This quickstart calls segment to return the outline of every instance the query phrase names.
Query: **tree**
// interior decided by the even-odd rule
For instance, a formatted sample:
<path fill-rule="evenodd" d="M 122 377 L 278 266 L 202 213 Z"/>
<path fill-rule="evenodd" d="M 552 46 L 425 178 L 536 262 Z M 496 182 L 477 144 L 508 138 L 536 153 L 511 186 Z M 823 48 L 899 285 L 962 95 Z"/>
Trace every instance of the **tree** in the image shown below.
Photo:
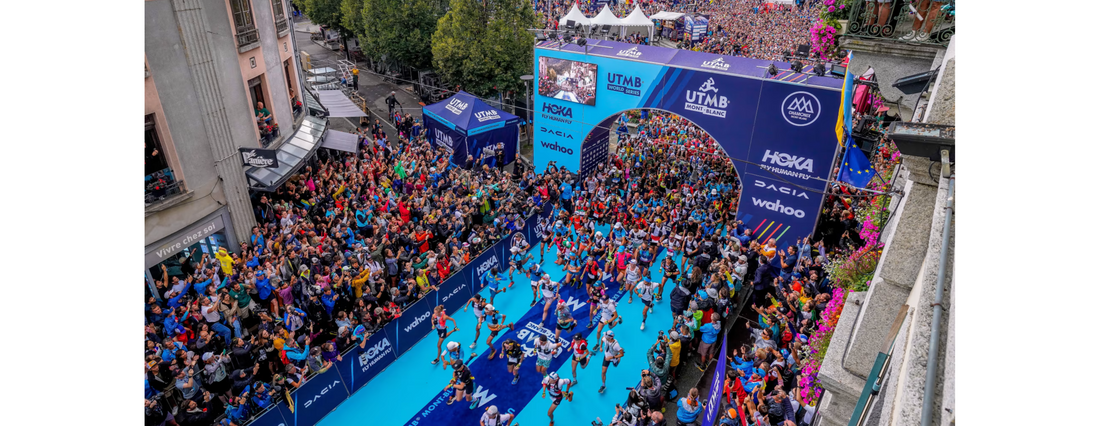
<path fill-rule="evenodd" d="M 341 22 L 341 26 L 359 38 L 361 45 L 365 39 L 364 35 L 362 13 L 364 0 L 342 0 L 340 6 Z"/>
<path fill-rule="evenodd" d="M 306 14 L 312 22 L 321 25 L 337 30 L 347 31 L 347 28 L 342 25 L 342 21 L 341 6 L 342 0 L 300 0 Z"/>
<path fill-rule="evenodd" d="M 373 57 L 385 55 L 399 63 L 417 68 L 428 68 L 432 65 L 431 38 L 436 30 L 436 22 L 444 15 L 445 0 L 343 0 L 347 2 L 357 1 L 362 3 L 360 14 L 362 32 L 356 32 L 363 43 L 364 51 Z"/>
<path fill-rule="evenodd" d="M 522 90 L 523 84 L 519 77 L 532 71 L 534 36 L 526 30 L 536 25 L 536 16 L 528 0 L 451 0 L 451 9 L 439 21 L 431 42 L 434 69 L 450 83 L 461 85 L 464 90 L 479 96 L 487 96 L 502 92 Z"/>

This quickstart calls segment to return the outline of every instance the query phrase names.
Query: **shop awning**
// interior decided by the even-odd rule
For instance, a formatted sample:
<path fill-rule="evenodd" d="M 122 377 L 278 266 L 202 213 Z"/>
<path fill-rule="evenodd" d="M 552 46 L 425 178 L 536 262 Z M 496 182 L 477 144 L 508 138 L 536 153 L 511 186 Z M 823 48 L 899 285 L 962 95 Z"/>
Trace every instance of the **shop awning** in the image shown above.
<path fill-rule="evenodd" d="M 357 153 L 359 144 L 358 143 L 358 135 L 340 131 L 328 130 L 321 145 L 322 148 L 326 148 L 353 153 Z"/>
<path fill-rule="evenodd" d="M 306 90 L 305 100 L 305 104 L 309 111 L 310 115 L 318 116 L 322 116 L 326 113 L 325 109 L 316 98 L 312 92 Z"/>
<path fill-rule="evenodd" d="M 674 20 L 678 19 L 684 15 L 683 13 L 679 13 L 664 11 L 662 11 L 648 17 L 651 19 L 658 20 Z"/>
<path fill-rule="evenodd" d="M 275 154 L 279 162 L 279 167 L 273 168 L 250 167 L 244 171 L 249 179 L 251 189 L 266 192 L 273 192 L 284 183 L 292 175 L 297 172 L 316 151 L 322 145 L 327 126 L 327 120 L 311 116 L 306 116 L 297 132 L 280 146 Z"/>
<path fill-rule="evenodd" d="M 318 90 L 317 92 L 321 103 L 327 106 L 330 117 L 362 117 L 367 115 L 340 90 Z"/>
<path fill-rule="evenodd" d="M 335 73 L 337 70 L 333 68 L 329 67 L 323 67 L 319 68 L 316 68 L 309 70 L 309 73 L 316 75 L 325 74 Z"/>

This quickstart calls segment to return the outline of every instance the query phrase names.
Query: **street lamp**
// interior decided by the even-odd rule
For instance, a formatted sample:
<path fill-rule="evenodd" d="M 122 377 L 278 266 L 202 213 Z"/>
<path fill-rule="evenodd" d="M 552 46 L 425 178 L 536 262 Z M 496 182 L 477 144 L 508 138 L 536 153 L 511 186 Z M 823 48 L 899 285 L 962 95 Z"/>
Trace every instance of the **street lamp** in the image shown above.
<path fill-rule="evenodd" d="M 534 77 L 533 75 L 523 75 L 519 78 L 524 81 L 525 88 L 524 117 L 525 126 L 529 141 L 533 140 L 531 132 L 531 113 L 530 115 L 531 107 L 531 100 L 529 92 L 529 82 L 533 81 Z M 517 160 L 521 155 L 521 146 L 517 146 Z M 517 145 L 519 142 L 517 139 Z"/>

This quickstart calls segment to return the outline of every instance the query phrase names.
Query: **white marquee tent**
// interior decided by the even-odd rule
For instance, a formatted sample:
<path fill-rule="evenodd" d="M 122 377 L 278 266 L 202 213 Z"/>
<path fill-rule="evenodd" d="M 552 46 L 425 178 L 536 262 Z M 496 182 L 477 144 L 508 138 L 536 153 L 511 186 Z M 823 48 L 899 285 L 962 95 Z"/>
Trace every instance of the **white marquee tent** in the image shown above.
<path fill-rule="evenodd" d="M 662 11 L 650 16 L 650 19 L 659 20 L 676 20 L 680 18 L 680 17 L 684 15 L 683 13 L 679 13 L 664 11 Z"/>
<path fill-rule="evenodd" d="M 599 13 L 595 17 L 590 20 L 591 25 L 598 26 L 608 25 L 614 28 L 619 28 L 621 32 L 622 21 L 617 17 L 614 14 L 606 4 L 605 4 Z"/>
<path fill-rule="evenodd" d="M 559 20 L 559 29 L 566 30 L 567 22 L 571 20 L 577 25 L 583 26 L 585 30 L 591 25 L 590 20 L 579 9 L 576 3 L 575 3 L 568 13 Z"/>
<path fill-rule="evenodd" d="M 624 29 L 623 34 L 628 35 L 638 33 L 647 34 L 651 41 L 654 33 L 654 25 L 651 18 L 645 16 L 644 13 L 637 4 L 633 11 L 626 17 L 621 19 Z"/>

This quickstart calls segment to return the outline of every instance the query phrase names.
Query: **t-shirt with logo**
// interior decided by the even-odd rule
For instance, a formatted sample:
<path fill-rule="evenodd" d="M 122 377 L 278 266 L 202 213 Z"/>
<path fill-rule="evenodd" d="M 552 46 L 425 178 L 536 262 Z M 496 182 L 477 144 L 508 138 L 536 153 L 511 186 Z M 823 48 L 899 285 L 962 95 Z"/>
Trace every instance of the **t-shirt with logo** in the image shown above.
<path fill-rule="evenodd" d="M 540 341 L 536 341 L 535 344 L 536 354 L 540 360 L 548 360 L 552 358 L 554 349 L 553 344 L 548 341 L 545 344 Z"/>
<path fill-rule="evenodd" d="M 514 363 L 518 362 L 522 354 L 522 351 L 519 345 L 513 345 L 511 348 L 506 350 L 506 354 L 509 362 Z"/>
<path fill-rule="evenodd" d="M 551 396 L 557 396 L 561 395 L 561 390 L 571 382 L 569 379 L 559 377 L 556 381 L 549 376 L 546 376 L 542 382 L 546 387 Z"/>

